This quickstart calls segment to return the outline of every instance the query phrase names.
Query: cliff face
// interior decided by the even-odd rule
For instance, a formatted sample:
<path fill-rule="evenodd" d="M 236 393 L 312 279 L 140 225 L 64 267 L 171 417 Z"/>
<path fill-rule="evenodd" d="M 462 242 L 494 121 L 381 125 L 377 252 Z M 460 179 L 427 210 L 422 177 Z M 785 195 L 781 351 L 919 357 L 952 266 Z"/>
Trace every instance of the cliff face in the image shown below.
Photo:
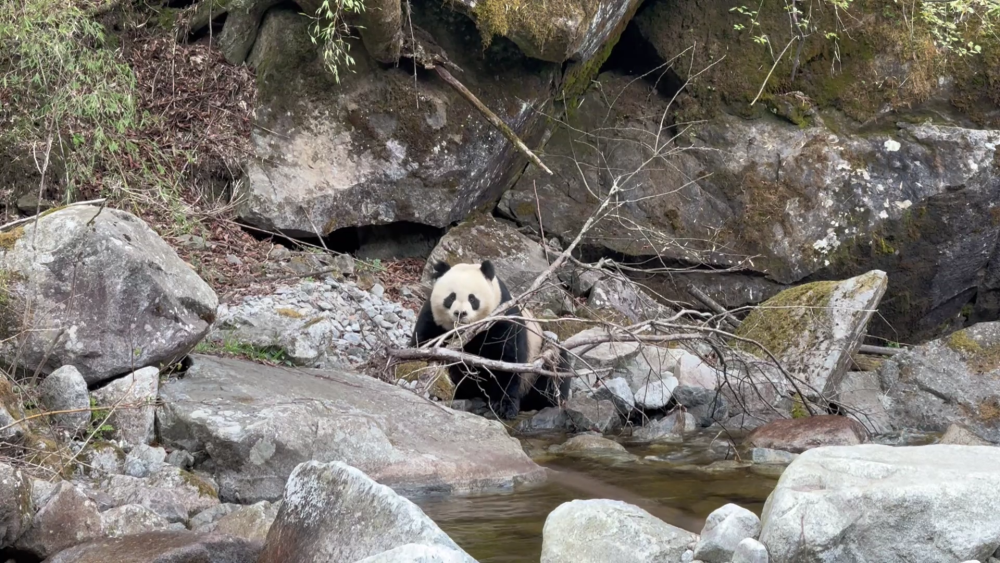
<path fill-rule="evenodd" d="M 691 270 L 682 276 L 650 276 L 647 281 L 668 297 L 686 297 L 681 286 L 693 281 L 729 307 L 759 302 L 791 283 L 852 276 L 874 268 L 888 272 L 889 288 L 871 331 L 894 341 L 929 336 L 957 324 L 995 318 L 1000 311 L 1000 269 L 996 266 L 1000 187 L 995 160 L 998 132 L 996 45 L 986 44 L 980 55 L 961 57 L 939 51 L 928 31 L 892 7 L 861 0 L 850 7 L 858 17 L 834 39 L 819 32 L 796 39 L 780 6 L 761 5 L 756 33 L 737 29 L 749 17 L 726 4 L 681 0 L 549 2 L 543 10 L 533 3 L 440 2 L 413 2 L 409 21 L 462 69 L 454 74 L 538 153 L 554 175 L 536 169 L 460 95 L 431 72 L 414 69 L 405 57 L 395 66 L 374 61 L 360 41 L 351 45 L 356 65 L 337 85 L 324 70 L 308 35 L 308 19 L 283 6 L 267 9 L 247 60 L 256 70 L 260 92 L 242 217 L 252 225 L 296 236 L 341 236 L 352 230 L 389 226 L 397 236 L 427 227 L 444 230 L 478 211 L 495 211 L 528 226 L 568 242 L 616 184 L 625 185 L 614 208 L 587 236 L 582 248 L 589 254 L 643 262 L 652 258 Z M 835 24 L 831 14 L 817 14 L 812 21 L 816 29 Z M 754 40 L 754 35 L 767 35 L 771 47 Z M 736 270 L 709 276 L 704 269 Z"/>

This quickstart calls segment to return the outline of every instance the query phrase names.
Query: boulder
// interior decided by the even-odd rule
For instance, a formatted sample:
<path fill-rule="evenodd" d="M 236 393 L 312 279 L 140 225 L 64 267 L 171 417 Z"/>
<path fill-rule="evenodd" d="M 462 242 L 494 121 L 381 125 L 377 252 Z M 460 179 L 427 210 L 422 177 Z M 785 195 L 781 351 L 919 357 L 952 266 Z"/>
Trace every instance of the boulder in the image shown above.
<path fill-rule="evenodd" d="M 838 392 L 851 362 L 851 354 L 860 346 L 860 339 L 886 288 L 887 278 L 884 272 L 873 271 L 841 282 L 832 281 L 814 282 L 783 291 L 754 309 L 743 321 L 736 333 L 740 337 L 756 341 L 774 355 L 787 372 L 809 386 L 804 392 L 809 397 L 830 397 Z M 747 352 L 764 358 L 766 354 L 754 345 L 739 341 L 738 346 Z"/>
<path fill-rule="evenodd" d="M 31 524 L 34 511 L 32 500 L 32 489 L 31 482 L 21 471 L 6 464 L 0 462 L 0 549 L 12 545 Z"/>
<path fill-rule="evenodd" d="M 126 376 L 112 381 L 103 387 L 94 391 L 93 396 L 97 406 L 111 408 L 117 405 L 122 407 L 112 410 L 108 422 L 114 429 L 114 435 L 125 442 L 126 447 L 149 444 L 154 439 L 155 407 L 159 385 L 159 371 L 155 366 L 141 369 Z"/>
<path fill-rule="evenodd" d="M 886 408 L 895 429 L 913 429 L 942 432 L 952 423 L 962 424 L 982 438 L 994 443 L 1000 443 L 1000 342 L 1000 322 L 984 323 L 953 333 L 947 337 L 909 349 L 885 361 L 879 371 L 881 387 L 886 397 Z"/>
<path fill-rule="evenodd" d="M 763 508 L 760 541 L 767 547 L 772 563 L 816 563 L 841 559 L 846 553 L 857 563 L 907 563 L 911 562 L 942 563 L 977 559 L 983 561 L 1000 545 L 1000 512 L 996 511 L 997 493 L 1000 488 L 1000 450 L 992 447 L 939 445 L 912 447 L 894 447 L 870 444 L 819 448 L 804 452 L 785 470 Z"/>
<path fill-rule="evenodd" d="M 280 499 L 288 475 L 301 462 L 313 459 L 320 461 L 340 460 L 359 468 L 380 482 L 398 489 L 469 491 L 509 487 L 516 482 L 532 482 L 544 479 L 544 471 L 527 457 L 517 440 L 509 436 L 502 424 L 474 415 L 443 409 L 408 391 L 366 376 L 331 370 L 306 370 L 270 367 L 244 361 L 192 355 L 192 364 L 183 378 L 169 381 L 161 388 L 158 424 L 163 445 L 206 453 L 209 459 L 202 462 L 219 482 L 221 499 L 243 503 Z"/>
<path fill-rule="evenodd" d="M 710 388 L 695 386 L 680 385 L 672 391 L 672 398 L 678 405 L 682 406 L 697 419 L 699 427 L 707 427 L 714 423 L 725 421 L 729 413 L 728 403 L 723 393 Z"/>
<path fill-rule="evenodd" d="M 953 445 L 978 446 L 991 446 L 993 444 L 981 438 L 967 428 L 958 424 L 951 424 L 939 441 L 940 444 Z"/>
<path fill-rule="evenodd" d="M 729 503 L 715 510 L 708 517 L 704 528 L 694 550 L 694 558 L 709 563 L 730 563 L 739 544 L 746 539 L 755 539 L 759 534 L 761 525 L 760 520 L 753 512 L 734 504 Z"/>
<path fill-rule="evenodd" d="M 738 544 L 733 554 L 732 563 L 769 563 L 769 557 L 768 552 L 765 546 L 755 539 L 751 538 L 746 538 Z"/>
<path fill-rule="evenodd" d="M 570 426 L 578 432 L 595 432 L 604 433 L 618 429 L 621 425 L 621 418 L 622 414 L 614 402 L 607 400 L 601 400 L 580 395 L 574 396 L 565 404 L 564 409 L 568 418 Z"/>
<path fill-rule="evenodd" d="M 691 387 L 698 387 L 710 390 L 716 390 L 722 383 L 722 374 L 695 354 L 684 352 L 679 357 L 675 366 L 674 373 L 680 385 Z"/>
<path fill-rule="evenodd" d="M 147 563 L 246 563 L 255 561 L 261 549 L 260 544 L 237 538 L 184 531 L 162 531 L 104 539 L 80 545 L 66 550 L 48 559 L 45 563 L 133 563 L 141 561 Z"/>
<path fill-rule="evenodd" d="M 608 500 L 576 500 L 562 504 L 549 514 L 544 523 L 541 563 L 635 563 L 667 561 L 679 561 L 687 546 L 695 540 L 695 535 L 665 523 L 640 508 L 620 501 Z"/>
<path fill-rule="evenodd" d="M 425 256 L 443 229 L 496 200 L 524 165 L 525 158 L 457 92 L 440 79 L 419 77 L 396 65 L 381 65 L 352 39 L 353 72 L 341 74 L 339 85 L 325 68 L 308 33 L 311 20 L 294 7 L 276 7 L 265 14 L 248 60 L 257 72 L 256 126 L 251 136 L 255 157 L 248 161 L 245 201 L 239 212 L 242 219 L 259 228 L 295 236 L 325 236 L 345 227 L 360 246 L 383 246 L 384 257 L 403 254 Z M 505 65 L 497 66 L 483 53 L 473 21 L 452 16 L 444 6 L 433 3 L 414 5 L 410 16 L 414 24 L 427 31 L 463 71 L 461 80 L 529 146 L 536 146 L 546 128 L 544 111 L 553 96 L 552 81 L 560 71 L 560 65 L 529 60 L 505 49 Z"/>
<path fill-rule="evenodd" d="M 734 349 L 727 360 L 727 365 L 731 368 L 727 375 L 727 382 L 720 389 L 729 407 L 731 418 L 723 424 L 730 430 L 751 430 L 769 422 L 792 416 L 789 398 L 795 391 L 782 372 L 772 363 Z"/>
<path fill-rule="evenodd" d="M 214 292 L 144 221 L 125 211 L 87 206 L 77 206 L 54 211 L 15 231 L 19 236 L 0 258 L 0 270 L 6 273 L 7 288 L 14 296 L 7 309 L 21 307 L 33 296 L 35 324 L 0 351 L 4 357 L 31 372 L 39 368 L 45 375 L 66 364 L 76 367 L 90 386 L 144 366 L 171 364 L 179 360 L 203 338 L 215 318 L 218 301 Z"/>
<path fill-rule="evenodd" d="M 492 261 L 508 289 L 516 296 L 528 289 L 537 276 L 550 266 L 545 251 L 539 243 L 520 233 L 513 224 L 486 215 L 476 215 L 448 231 L 428 257 L 421 278 L 423 283 L 430 283 L 434 264 L 439 260 L 451 265 L 459 263 L 479 263 L 485 260 Z M 559 281 L 551 277 L 549 284 Z"/>
<path fill-rule="evenodd" d="M 76 368 L 68 365 L 60 367 L 47 376 L 39 385 L 39 401 L 47 412 L 77 410 L 81 412 L 69 412 L 51 416 L 53 421 L 58 426 L 74 431 L 82 431 L 90 423 L 91 415 L 88 410 L 80 410 L 90 408 L 90 398 L 87 387 L 87 382 Z"/>
<path fill-rule="evenodd" d="M 189 518 L 211 506 L 217 505 L 219 501 L 214 486 L 199 476 L 172 466 L 165 466 L 145 480 L 123 475 L 110 476 L 104 483 L 103 489 L 110 495 L 116 505 L 137 504 L 148 508 L 171 523 L 176 522 L 187 522 Z"/>
<path fill-rule="evenodd" d="M 102 529 L 101 517 L 96 504 L 72 484 L 65 481 L 59 484 L 55 492 L 34 516 L 30 527 L 16 542 L 16 547 L 44 559 L 74 545 L 87 542 L 100 537 Z"/>
<path fill-rule="evenodd" d="M 436 545 L 406 544 L 379 554 L 364 558 L 356 563 L 468 563 L 472 561 L 468 555 L 463 552 Z"/>
<path fill-rule="evenodd" d="M 635 393 L 636 405 L 643 410 L 650 411 L 663 409 L 671 400 L 673 391 L 677 386 L 677 382 L 676 378 L 669 376 L 657 381 L 652 381 L 639 388 Z"/>
<path fill-rule="evenodd" d="M 876 372 L 848 372 L 841 383 L 837 392 L 830 397 L 832 403 L 838 406 L 846 416 L 858 421 L 872 434 L 882 434 L 892 430 L 892 425 L 883 403 L 881 386 Z"/>
<path fill-rule="evenodd" d="M 569 420 L 567 414 L 562 408 L 556 407 L 545 407 L 529 419 L 520 421 L 517 427 L 518 431 L 527 433 L 534 432 L 542 432 L 568 428 Z"/>
<path fill-rule="evenodd" d="M 288 561 L 357 561 L 408 544 L 435 546 L 462 553 L 461 549 L 413 503 L 395 493 L 389 487 L 376 483 L 360 471 L 341 462 L 322 463 L 310 461 L 297 466 L 288 479 L 281 507 L 269 533 L 258 563 L 284 563 Z M 465 562 L 475 561 L 466 555 Z"/>
<path fill-rule="evenodd" d="M 654 346 L 644 346 L 642 350 L 628 361 L 621 369 L 633 392 L 637 392 L 641 388 L 649 383 L 656 382 L 664 379 L 676 381 L 676 367 L 679 359 L 688 353 L 679 349 L 665 348 Z"/>
<path fill-rule="evenodd" d="M 595 391 L 594 398 L 600 400 L 609 400 L 613 402 L 623 416 L 627 417 L 635 407 L 635 397 L 626 379 L 618 377 L 607 380 L 601 381 Z"/>
<path fill-rule="evenodd" d="M 611 311 L 615 316 L 635 323 L 670 316 L 670 310 L 656 301 L 633 283 L 618 277 L 607 277 L 596 282 L 589 293 L 587 304 L 591 309 L 599 311 Z"/>
<path fill-rule="evenodd" d="M 215 521 L 204 526 L 204 531 L 242 538 L 252 541 L 263 543 L 266 539 L 269 530 L 277 515 L 281 504 L 262 501 L 252 505 L 240 507 L 225 515 Z"/>
<path fill-rule="evenodd" d="M 753 430 L 745 439 L 744 444 L 750 447 L 774 449 L 794 453 L 800 453 L 809 449 L 824 446 L 845 446 L 861 444 L 869 440 L 869 434 L 862 425 L 854 420 L 843 416 L 829 415 L 816 415 L 803 418 L 776 420 Z"/>
<path fill-rule="evenodd" d="M 168 529 L 172 525 L 166 519 L 144 506 L 136 504 L 129 504 L 110 509 L 100 514 L 102 535 L 111 538 L 140 534 Z"/>

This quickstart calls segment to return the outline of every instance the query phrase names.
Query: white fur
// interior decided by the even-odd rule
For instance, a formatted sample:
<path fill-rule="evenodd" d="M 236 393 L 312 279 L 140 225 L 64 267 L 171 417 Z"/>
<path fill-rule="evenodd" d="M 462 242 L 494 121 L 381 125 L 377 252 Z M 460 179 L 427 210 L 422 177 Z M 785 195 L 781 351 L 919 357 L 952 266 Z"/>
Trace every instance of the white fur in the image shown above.
<path fill-rule="evenodd" d="M 501 303 L 501 289 L 496 275 L 492 280 L 487 280 L 478 264 L 463 264 L 453 266 L 434 282 L 430 298 L 432 314 L 436 324 L 448 330 L 454 328 L 459 318 L 457 313 L 465 313 L 459 324 L 474 323 L 487 317 Z M 478 310 L 473 309 L 469 299 L 469 295 L 473 295 L 480 301 Z M 457 296 L 450 307 L 445 307 L 444 302 L 452 292 Z"/>

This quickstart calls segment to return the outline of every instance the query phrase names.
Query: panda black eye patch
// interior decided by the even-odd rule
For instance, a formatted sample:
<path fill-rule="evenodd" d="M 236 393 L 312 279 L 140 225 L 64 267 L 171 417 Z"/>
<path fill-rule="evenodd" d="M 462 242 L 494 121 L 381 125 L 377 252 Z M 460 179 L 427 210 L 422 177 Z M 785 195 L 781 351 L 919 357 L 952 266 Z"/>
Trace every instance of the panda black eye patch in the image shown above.
<path fill-rule="evenodd" d="M 457 298 L 456 293 L 452 292 L 444 299 L 443 304 L 445 308 L 450 308 L 453 304 Z"/>
<path fill-rule="evenodd" d="M 470 304 L 471 304 L 473 310 L 478 310 L 480 306 L 480 301 L 475 295 L 471 294 L 470 294 L 468 299 Z"/>

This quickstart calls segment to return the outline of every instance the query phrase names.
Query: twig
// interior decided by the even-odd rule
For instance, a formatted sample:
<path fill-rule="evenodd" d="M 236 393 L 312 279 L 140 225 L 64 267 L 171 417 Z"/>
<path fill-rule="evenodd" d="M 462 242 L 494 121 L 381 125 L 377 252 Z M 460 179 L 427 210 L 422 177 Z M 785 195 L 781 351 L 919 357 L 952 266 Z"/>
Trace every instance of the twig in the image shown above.
<path fill-rule="evenodd" d="M 893 356 L 900 353 L 904 350 L 900 348 L 893 348 L 870 345 L 861 345 L 859 348 L 859 353 L 876 355 Z"/>
<path fill-rule="evenodd" d="M 459 81 L 452 76 L 443 66 L 437 65 L 434 69 L 438 76 L 462 95 L 496 128 L 522 153 L 526 156 L 537 166 L 551 176 L 553 173 L 523 142 L 511 128 L 506 124 Z"/>
<path fill-rule="evenodd" d="M 740 321 L 732 317 L 727 310 L 698 288 L 690 284 L 686 290 L 694 297 L 710 309 L 722 316 L 723 320 L 734 329 L 738 329 L 740 325 Z"/>
<path fill-rule="evenodd" d="M 793 37 L 779 55 L 775 61 L 761 86 L 759 91 L 752 102 L 750 104 L 751 107 L 756 103 L 762 94 L 771 76 L 785 53 L 792 44 L 798 38 L 794 36 Z"/>
<path fill-rule="evenodd" d="M 103 204 L 108 200 L 105 198 L 98 199 L 72 203 L 61 206 L 57 208 L 48 210 L 30 217 L 23 218 L 0 226 L 0 231 L 4 231 L 27 223 L 33 222 L 43 215 L 69 207 L 89 205 Z"/>

